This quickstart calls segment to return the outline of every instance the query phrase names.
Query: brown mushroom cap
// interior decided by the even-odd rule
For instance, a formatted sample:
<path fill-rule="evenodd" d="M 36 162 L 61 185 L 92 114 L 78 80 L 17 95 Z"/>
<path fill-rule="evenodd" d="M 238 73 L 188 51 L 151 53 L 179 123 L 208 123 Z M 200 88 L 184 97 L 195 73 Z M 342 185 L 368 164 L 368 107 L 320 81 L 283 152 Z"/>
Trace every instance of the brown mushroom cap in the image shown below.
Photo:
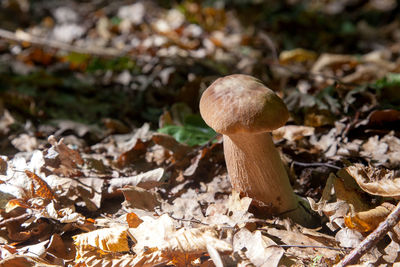
<path fill-rule="evenodd" d="M 200 111 L 201 115 L 207 124 L 217 132 L 225 135 L 240 133 L 257 133 L 271 131 L 284 125 L 289 117 L 289 113 L 283 101 L 273 91 L 262 84 L 260 80 L 248 75 L 234 74 L 218 79 L 209 86 L 203 94 L 200 101 Z"/>

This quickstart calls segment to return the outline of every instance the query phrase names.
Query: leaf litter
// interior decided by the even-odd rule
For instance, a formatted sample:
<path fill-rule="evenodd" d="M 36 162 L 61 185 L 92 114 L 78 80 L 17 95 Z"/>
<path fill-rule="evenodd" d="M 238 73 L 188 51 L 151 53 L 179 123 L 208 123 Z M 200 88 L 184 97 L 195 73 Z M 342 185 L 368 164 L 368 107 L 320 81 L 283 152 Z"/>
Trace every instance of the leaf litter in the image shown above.
<path fill-rule="evenodd" d="M 350 1 L 319 6 L 316 2 L 303 3 L 309 10 L 294 3 L 274 4 L 268 10 L 287 12 L 282 18 L 271 13 L 265 19 L 275 18 L 274 23 L 260 25 L 255 16 L 249 16 L 256 26 L 249 28 L 240 18 L 249 11 L 245 8 L 238 13 L 235 7 L 204 6 L 196 1 L 185 1 L 167 8 L 156 1 L 141 1 L 128 5 L 111 4 L 102 6 L 84 4 L 78 9 L 74 1 L 68 1 L 63 8 L 50 3 L 31 3 L 33 10 L 44 8 L 49 11 L 47 17 L 39 17 L 40 24 L 2 35 L 15 43 L 0 42 L 0 54 L 9 61 L 11 72 L 1 71 L 0 81 L 9 88 L 0 93 L 0 131 L 2 154 L 0 158 L 0 265 L 47 266 L 300 266 L 333 266 L 382 224 L 395 208 L 399 195 L 398 176 L 400 142 L 398 133 L 399 111 L 399 47 L 395 45 L 399 30 L 390 24 L 371 27 L 363 17 L 357 25 L 346 18 Z M 196 116 L 198 96 L 215 78 L 232 73 L 255 74 L 284 99 L 292 115 L 287 125 L 272 133 L 297 193 L 308 200 L 318 222 L 314 228 L 306 228 L 282 218 L 268 218 L 251 209 L 251 199 L 232 191 L 224 164 L 222 140 Z M 308 35 L 292 38 L 278 28 L 294 22 L 304 26 L 314 19 L 330 24 L 314 13 L 315 8 L 328 17 L 341 9 L 338 23 L 343 43 L 332 49 L 323 49 L 332 45 L 330 33 L 323 31 L 313 34 L 313 47 L 303 48 Z M 398 223 L 381 241 L 361 258 L 360 264 L 398 264 L 400 232 Z M 389 4 L 384 8 L 371 0 L 364 8 L 382 14 L 393 10 Z M 28 16 L 22 0 L 13 5 L 5 3 L 3 8 Z M 309 22 L 292 18 L 293 6 L 308 14 Z M 265 5 L 251 1 L 250 6 Z M 373 41 L 367 36 L 381 36 Z M 115 58 L 103 59 L 104 54 Z"/>

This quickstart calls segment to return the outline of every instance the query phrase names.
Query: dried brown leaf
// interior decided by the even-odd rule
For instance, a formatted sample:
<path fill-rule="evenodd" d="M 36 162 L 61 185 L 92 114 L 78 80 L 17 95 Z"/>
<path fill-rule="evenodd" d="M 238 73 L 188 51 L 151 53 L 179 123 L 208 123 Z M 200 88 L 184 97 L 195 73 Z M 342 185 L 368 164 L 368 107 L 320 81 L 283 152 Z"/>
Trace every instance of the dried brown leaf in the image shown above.
<path fill-rule="evenodd" d="M 25 170 L 25 174 L 30 178 L 37 184 L 38 184 L 38 189 L 34 189 L 33 193 L 31 194 L 35 197 L 42 197 L 42 198 L 51 200 L 56 199 L 56 197 L 49 185 L 42 179 L 37 175 L 34 173 L 27 170 Z"/>
<path fill-rule="evenodd" d="M 133 212 L 126 214 L 126 220 L 128 224 L 129 228 L 135 228 L 139 226 L 143 221 L 144 220 L 142 220 Z"/>
<path fill-rule="evenodd" d="M 129 186 L 119 189 L 123 192 L 125 199 L 124 205 L 128 207 L 142 209 L 149 211 L 153 211 L 156 207 L 161 205 L 161 196 L 156 192 L 155 192 L 138 187 L 134 186 Z"/>
<path fill-rule="evenodd" d="M 366 232 L 370 232 L 374 230 L 390 213 L 393 209 L 395 205 L 388 203 L 384 203 L 379 206 L 375 208 L 366 211 L 358 212 L 354 214 L 351 214 L 345 217 L 345 223 L 348 228 L 356 230 L 363 233 Z"/>
<path fill-rule="evenodd" d="M 372 167 L 366 167 L 361 164 L 356 164 L 346 167 L 346 171 L 353 177 L 359 186 L 366 192 L 373 195 L 377 195 L 385 197 L 389 197 L 400 198 L 400 178 L 394 177 L 394 172 L 386 169 L 380 169 Z"/>

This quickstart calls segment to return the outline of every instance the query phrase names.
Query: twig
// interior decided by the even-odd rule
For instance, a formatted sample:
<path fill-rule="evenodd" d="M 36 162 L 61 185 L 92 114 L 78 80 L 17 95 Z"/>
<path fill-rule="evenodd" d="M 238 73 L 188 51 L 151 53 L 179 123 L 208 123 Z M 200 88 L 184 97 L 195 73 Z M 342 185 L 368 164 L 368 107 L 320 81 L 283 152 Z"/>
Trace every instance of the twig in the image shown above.
<path fill-rule="evenodd" d="M 201 222 L 200 220 L 194 219 L 189 219 L 177 218 L 173 216 L 169 213 L 168 214 L 170 217 L 171 218 L 175 220 L 180 221 L 195 223 L 204 225 L 209 226 L 209 224 Z"/>
<path fill-rule="evenodd" d="M 95 47 L 87 48 L 75 46 L 66 43 L 35 36 L 23 31 L 19 31 L 16 33 L 2 29 L 0 29 L 0 39 L 4 39 L 10 41 L 22 43 L 20 42 L 27 42 L 33 45 L 46 47 L 65 51 L 69 52 L 73 52 L 81 54 L 88 54 L 98 56 L 103 56 L 116 57 L 123 56 L 126 52 L 111 48 L 107 48 Z"/>
<path fill-rule="evenodd" d="M 295 161 L 292 161 L 293 164 L 296 165 L 308 167 L 319 166 L 324 166 L 335 169 L 340 170 L 341 168 L 337 166 L 327 163 L 307 163 Z"/>
<path fill-rule="evenodd" d="M 363 255 L 374 246 L 386 235 L 389 230 L 399 223 L 400 219 L 400 201 L 395 208 L 388 216 L 385 221 L 381 222 L 377 228 L 369 235 L 355 248 L 340 262 L 335 267 L 341 267 L 352 264 L 356 264 Z"/>
<path fill-rule="evenodd" d="M 345 248 L 337 248 L 326 246 L 307 245 L 275 245 L 284 248 L 289 248 L 293 247 L 302 248 L 317 248 L 333 250 L 340 251 L 344 251 L 347 249 Z"/>

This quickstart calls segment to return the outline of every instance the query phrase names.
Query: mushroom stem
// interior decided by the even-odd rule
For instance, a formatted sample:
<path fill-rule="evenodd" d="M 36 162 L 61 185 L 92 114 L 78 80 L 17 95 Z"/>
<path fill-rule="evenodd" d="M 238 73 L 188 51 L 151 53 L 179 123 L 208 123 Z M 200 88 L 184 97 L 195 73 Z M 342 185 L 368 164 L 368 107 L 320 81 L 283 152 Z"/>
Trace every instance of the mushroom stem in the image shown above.
<path fill-rule="evenodd" d="M 275 147 L 269 132 L 261 133 L 242 133 L 223 136 L 224 140 L 224 151 L 228 172 L 233 188 L 242 194 L 252 198 L 257 202 L 257 205 L 262 206 L 267 209 L 268 213 L 276 215 L 287 213 L 286 216 L 290 217 L 297 222 L 302 222 L 305 218 L 300 218 L 303 211 L 299 211 L 298 198 L 294 193 L 290 184 L 287 174 L 280 157 L 279 153 Z"/>

